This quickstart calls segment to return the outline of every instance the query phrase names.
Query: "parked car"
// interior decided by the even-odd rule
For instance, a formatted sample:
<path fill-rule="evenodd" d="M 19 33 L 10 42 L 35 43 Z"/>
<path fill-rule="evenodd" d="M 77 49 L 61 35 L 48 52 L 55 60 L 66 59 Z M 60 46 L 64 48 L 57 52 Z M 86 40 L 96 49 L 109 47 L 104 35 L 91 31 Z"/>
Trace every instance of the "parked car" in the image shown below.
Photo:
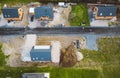
<path fill-rule="evenodd" d="M 34 15 L 32 15 L 30 19 L 31 22 L 35 21 L 34 20 Z"/>

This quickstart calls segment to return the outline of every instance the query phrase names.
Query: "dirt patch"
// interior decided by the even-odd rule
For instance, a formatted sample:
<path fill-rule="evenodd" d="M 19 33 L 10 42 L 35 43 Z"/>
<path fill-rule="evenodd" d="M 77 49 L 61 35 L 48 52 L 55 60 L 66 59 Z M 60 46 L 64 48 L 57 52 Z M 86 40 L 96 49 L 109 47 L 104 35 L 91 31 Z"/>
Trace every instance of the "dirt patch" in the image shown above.
<path fill-rule="evenodd" d="M 70 26 L 69 22 L 68 21 L 69 14 L 71 10 L 71 6 L 66 7 L 68 8 L 58 7 L 54 7 L 59 11 L 54 13 L 54 17 L 53 21 L 49 22 L 48 25 L 48 26 L 52 26 L 56 25 L 63 24 L 66 26 Z"/>
<path fill-rule="evenodd" d="M 3 48 L 2 49 L 4 53 L 6 56 L 6 61 L 8 66 L 15 67 L 23 67 L 34 66 L 43 67 L 56 65 L 57 67 L 58 65 L 55 64 L 50 62 L 49 63 L 41 62 L 23 62 L 21 59 L 21 54 L 23 51 L 24 46 L 25 42 L 25 37 L 19 36 L 2 36 L 1 38 L 0 36 L 0 41 L 3 45 Z M 51 44 L 51 41 L 60 41 L 62 47 L 68 47 L 71 43 L 72 42 L 76 40 L 79 40 L 81 43 L 81 48 L 85 48 L 86 44 L 85 38 L 80 36 L 39 36 L 37 39 L 37 45 L 42 45 Z"/>
<path fill-rule="evenodd" d="M 60 66 L 66 67 L 70 67 L 74 66 L 77 62 L 76 49 L 74 45 L 75 44 L 71 44 L 68 48 L 64 49 L 62 49 L 60 59 Z"/>
<path fill-rule="evenodd" d="M 21 54 L 23 50 L 25 42 L 25 38 L 21 36 L 3 36 L 5 37 L 0 37 L 0 41 L 3 45 L 2 49 L 6 57 L 6 61 L 8 66 L 13 67 L 27 67 L 31 66 L 44 67 L 53 65 L 53 63 L 49 62 L 50 63 L 42 62 L 23 62 L 21 59 Z"/>
<path fill-rule="evenodd" d="M 80 46 L 83 50 L 86 46 L 86 42 L 84 37 L 80 36 L 39 36 L 37 39 L 37 40 L 36 44 L 39 45 L 50 45 L 51 41 L 60 41 L 62 47 L 65 48 L 63 47 L 67 47 L 74 41 L 79 40 L 81 44 L 80 45 Z"/>
<path fill-rule="evenodd" d="M 22 48 L 23 43 L 24 45 L 24 39 L 21 37 L 2 37 L 3 49 L 2 47 L 4 54 L 5 54 L 7 58 L 6 57 L 7 65 L 14 66 L 15 66 L 19 65 L 20 61 L 18 58 L 21 56 Z"/>

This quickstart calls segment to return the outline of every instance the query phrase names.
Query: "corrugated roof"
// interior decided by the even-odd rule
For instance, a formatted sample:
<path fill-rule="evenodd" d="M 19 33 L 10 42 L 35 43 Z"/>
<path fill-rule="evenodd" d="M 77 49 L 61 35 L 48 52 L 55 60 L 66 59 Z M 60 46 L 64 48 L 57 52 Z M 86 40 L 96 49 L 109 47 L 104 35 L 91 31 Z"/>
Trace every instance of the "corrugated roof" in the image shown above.
<path fill-rule="evenodd" d="M 18 8 L 4 8 L 2 9 L 3 17 L 6 18 L 18 18 L 19 17 L 18 12 Z"/>
<path fill-rule="evenodd" d="M 51 48 L 47 49 L 36 49 L 33 47 L 30 53 L 31 60 L 34 61 L 51 61 Z"/>
<path fill-rule="evenodd" d="M 116 16 L 116 12 L 117 8 L 116 6 L 98 6 L 98 16 Z"/>
<path fill-rule="evenodd" d="M 36 19 L 41 17 L 44 16 L 49 16 L 49 18 L 53 19 L 53 8 L 46 6 L 42 6 L 40 7 L 36 7 L 35 10 L 35 17 Z"/>

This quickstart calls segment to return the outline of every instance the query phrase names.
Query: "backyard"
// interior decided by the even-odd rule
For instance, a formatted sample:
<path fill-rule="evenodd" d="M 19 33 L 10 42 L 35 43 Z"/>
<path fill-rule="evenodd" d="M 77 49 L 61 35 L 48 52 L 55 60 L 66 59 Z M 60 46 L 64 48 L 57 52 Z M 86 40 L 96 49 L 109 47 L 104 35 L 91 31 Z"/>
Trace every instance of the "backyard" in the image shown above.
<path fill-rule="evenodd" d="M 73 26 L 89 26 L 89 22 L 88 15 L 87 8 L 86 4 L 80 4 L 76 5 L 73 5 L 72 7 L 72 11 L 70 13 L 69 17 L 69 21 L 72 27 Z"/>
<path fill-rule="evenodd" d="M 98 39 L 98 51 L 88 50 L 80 50 L 80 52 L 82 52 L 84 56 L 84 59 L 77 64 L 76 66 L 79 67 L 83 68 L 85 67 L 90 68 L 94 68 L 99 70 L 99 72 L 103 72 L 102 73 L 101 77 L 104 78 L 116 78 L 120 77 L 120 73 L 119 75 L 120 69 L 120 59 L 119 61 L 120 57 L 120 49 L 119 51 L 120 47 L 120 37 L 115 37 L 113 38 L 109 37 L 105 38 L 106 37 Z"/>
<path fill-rule="evenodd" d="M 98 51 L 82 49 L 80 49 L 80 52 L 82 52 L 84 56 L 84 59 L 79 62 L 75 66 L 71 68 L 67 68 L 51 66 L 42 68 L 34 67 L 14 67 L 16 68 L 6 66 L 5 63 L 5 59 L 4 61 L 5 56 L 3 54 L 1 49 L 0 52 L 0 57 L 1 55 L 0 61 L 3 61 L 0 64 L 0 77 L 3 78 L 7 77 L 16 78 L 21 78 L 21 74 L 23 73 L 44 72 L 50 72 L 50 77 L 53 78 L 84 78 L 112 78 L 116 78 L 120 77 L 120 73 L 119 75 L 120 69 L 120 60 L 119 62 L 120 56 L 120 50 L 119 52 L 120 44 L 120 37 L 115 37 L 113 38 L 109 37 L 106 37 L 98 39 Z M 2 48 L 2 44 L 0 47 L 1 48 Z"/>

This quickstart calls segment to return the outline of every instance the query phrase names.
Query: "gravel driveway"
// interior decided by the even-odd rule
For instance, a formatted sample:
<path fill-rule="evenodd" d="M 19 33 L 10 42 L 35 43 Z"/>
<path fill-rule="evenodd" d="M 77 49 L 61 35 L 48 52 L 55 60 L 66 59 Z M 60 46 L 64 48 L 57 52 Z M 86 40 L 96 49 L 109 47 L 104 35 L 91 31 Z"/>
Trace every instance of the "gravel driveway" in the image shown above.
<path fill-rule="evenodd" d="M 60 59 L 60 55 L 61 47 L 61 43 L 58 41 L 51 41 L 52 49 L 51 54 L 52 58 L 52 62 L 55 63 L 59 63 Z"/>
<path fill-rule="evenodd" d="M 21 57 L 22 61 L 31 61 L 30 54 L 30 52 L 33 46 L 35 45 L 36 41 L 36 35 L 32 34 L 28 35 L 26 35 L 25 40 L 24 48 L 23 49 Z"/>

